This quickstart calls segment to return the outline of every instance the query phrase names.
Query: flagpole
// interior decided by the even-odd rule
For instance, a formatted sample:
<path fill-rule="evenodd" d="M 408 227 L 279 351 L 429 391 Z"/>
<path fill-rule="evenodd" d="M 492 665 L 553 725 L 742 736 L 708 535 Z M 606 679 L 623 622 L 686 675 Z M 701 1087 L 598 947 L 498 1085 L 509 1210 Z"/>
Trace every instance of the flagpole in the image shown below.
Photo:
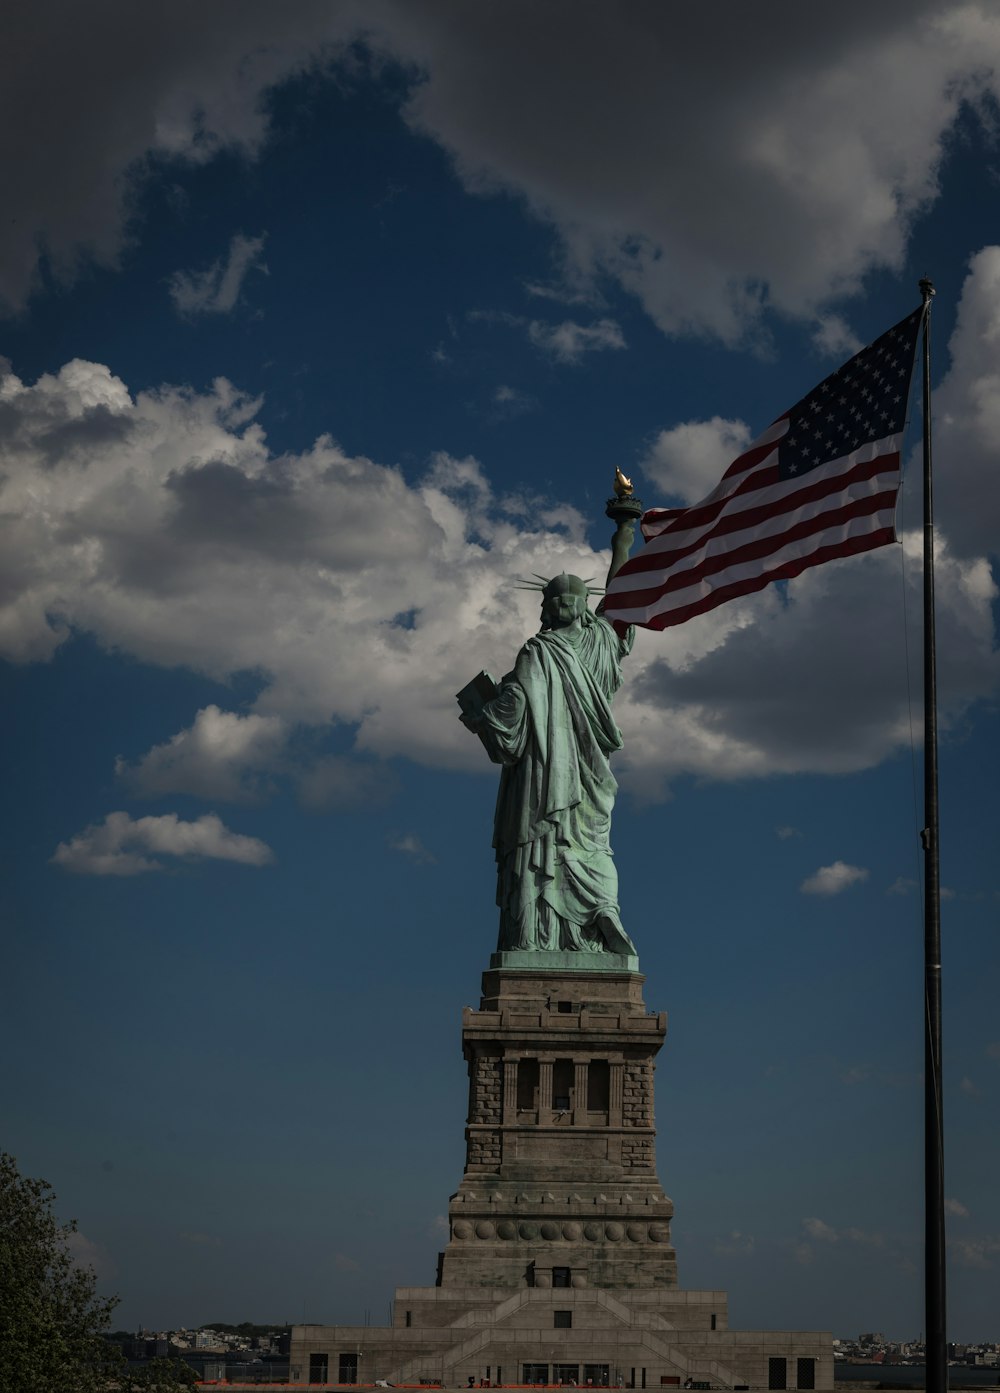
<path fill-rule="evenodd" d="M 925 1090 L 925 1348 L 927 1393 L 947 1393 L 947 1370 L 943 1150 L 941 952 L 937 730 L 937 697 L 935 628 L 933 506 L 931 454 L 930 321 L 934 284 L 926 277 L 919 282 L 924 307 L 923 336 L 923 512 L 924 780 L 924 828 L 921 834 L 924 863 Z"/>

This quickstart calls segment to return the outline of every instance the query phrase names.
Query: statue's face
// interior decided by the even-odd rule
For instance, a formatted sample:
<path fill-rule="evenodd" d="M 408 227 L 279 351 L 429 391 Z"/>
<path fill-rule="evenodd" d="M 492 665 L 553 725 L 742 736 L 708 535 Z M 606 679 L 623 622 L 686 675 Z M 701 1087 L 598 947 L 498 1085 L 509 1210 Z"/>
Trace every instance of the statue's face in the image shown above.
<path fill-rule="evenodd" d="M 541 609 L 542 624 L 544 628 L 558 629 L 567 627 L 580 617 L 586 604 L 586 598 L 570 590 L 554 588 L 544 597 Z"/>

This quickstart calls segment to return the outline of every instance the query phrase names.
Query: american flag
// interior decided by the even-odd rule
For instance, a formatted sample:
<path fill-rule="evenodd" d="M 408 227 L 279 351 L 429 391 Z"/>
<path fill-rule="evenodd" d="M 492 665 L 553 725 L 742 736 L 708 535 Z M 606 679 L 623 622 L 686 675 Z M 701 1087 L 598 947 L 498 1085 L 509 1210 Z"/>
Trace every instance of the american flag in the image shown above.
<path fill-rule="evenodd" d="M 900 451 L 916 345 L 924 313 L 921 307 L 862 350 L 776 420 L 728 469 L 714 491 L 702 502 L 689 508 L 653 509 L 643 514 L 642 529 L 648 545 L 624 564 L 608 588 L 603 610 L 608 619 L 662 630 L 823 562 L 869 550 L 895 540 L 894 513 L 900 475 Z"/>

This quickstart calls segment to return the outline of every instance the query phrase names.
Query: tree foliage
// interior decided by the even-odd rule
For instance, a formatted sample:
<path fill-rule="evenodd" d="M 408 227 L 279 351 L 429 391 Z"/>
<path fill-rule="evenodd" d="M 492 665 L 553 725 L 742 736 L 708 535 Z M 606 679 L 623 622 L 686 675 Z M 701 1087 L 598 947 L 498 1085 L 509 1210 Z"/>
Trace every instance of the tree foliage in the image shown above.
<path fill-rule="evenodd" d="M 14 1157 L 0 1152 L 0 1351 L 0 1393 L 105 1393 L 115 1349 L 102 1337 L 118 1299 L 98 1297 L 94 1272 L 75 1263 L 70 1246 L 76 1223 L 60 1224 L 53 1215 L 54 1191 L 45 1181 L 21 1177 Z"/>
<path fill-rule="evenodd" d="M 151 1360 L 144 1368 L 123 1370 L 115 1380 L 120 1393 L 176 1393 L 193 1388 L 197 1382 L 197 1376 L 193 1369 L 181 1359 L 158 1359 Z"/>

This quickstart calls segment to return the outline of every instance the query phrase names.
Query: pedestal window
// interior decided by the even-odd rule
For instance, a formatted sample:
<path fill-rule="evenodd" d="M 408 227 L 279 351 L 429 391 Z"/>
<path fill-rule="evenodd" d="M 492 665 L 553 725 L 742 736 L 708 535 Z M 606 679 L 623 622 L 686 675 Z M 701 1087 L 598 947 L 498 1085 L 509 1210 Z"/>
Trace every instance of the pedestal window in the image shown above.
<path fill-rule="evenodd" d="M 610 1066 L 608 1060 L 591 1060 L 588 1067 L 587 1078 L 587 1111 L 592 1112 L 608 1112 L 610 1099 Z"/>
<path fill-rule="evenodd" d="M 561 1113 L 569 1113 L 573 1106 L 573 1094 L 575 1078 L 575 1069 L 573 1060 L 563 1059 L 558 1059 L 553 1062 L 552 1075 L 552 1107 L 554 1112 Z"/>
<path fill-rule="evenodd" d="M 517 1074 L 517 1112 L 536 1112 L 539 1105 L 539 1062 L 537 1058 L 523 1058 L 518 1061 Z"/>

